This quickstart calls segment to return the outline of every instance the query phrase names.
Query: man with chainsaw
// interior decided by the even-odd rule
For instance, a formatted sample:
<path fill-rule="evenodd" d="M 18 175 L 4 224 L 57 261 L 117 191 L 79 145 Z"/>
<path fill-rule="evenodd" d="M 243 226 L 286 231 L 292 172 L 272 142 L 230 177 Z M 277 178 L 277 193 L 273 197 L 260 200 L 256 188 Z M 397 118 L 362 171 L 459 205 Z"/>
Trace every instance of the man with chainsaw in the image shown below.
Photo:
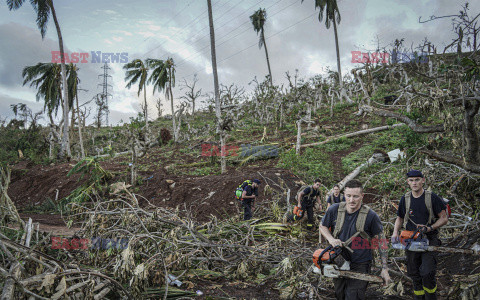
<path fill-rule="evenodd" d="M 291 222 L 296 221 L 302 219 L 306 211 L 307 215 L 307 229 L 314 231 L 314 212 L 313 210 L 316 202 L 320 211 L 322 209 L 320 197 L 320 192 L 319 188 L 321 183 L 319 179 L 316 179 L 313 185 L 304 187 L 301 187 L 297 195 L 297 204 L 292 215 L 288 216 L 287 221 Z"/>
<path fill-rule="evenodd" d="M 429 246 L 440 246 L 441 242 L 438 237 L 438 229 L 448 223 L 448 217 L 446 211 L 446 206 L 442 199 L 437 195 L 423 188 L 425 179 L 421 171 L 416 170 L 412 170 L 407 173 L 407 182 L 411 190 L 404 195 L 400 201 L 393 233 L 391 239 L 393 244 L 399 243 L 399 230 L 403 226 L 415 236 L 416 231 L 426 235 Z M 409 277 L 413 280 L 414 290 L 414 299 L 437 299 L 436 294 L 437 286 L 435 277 L 436 273 L 437 256 L 435 251 L 417 252 L 411 251 L 407 248 L 406 252 L 407 258 L 407 272 Z"/>
<path fill-rule="evenodd" d="M 320 230 L 322 234 L 332 247 L 342 247 L 341 249 L 351 246 L 352 252 L 342 250 L 342 255 L 346 261 L 344 265 L 341 269 L 360 273 L 369 274 L 371 269 L 373 257 L 372 252 L 372 248 L 378 248 L 382 266 L 381 276 L 387 285 L 390 281 L 390 277 L 388 272 L 386 247 L 371 247 L 375 244 L 370 240 L 385 241 L 382 224 L 378 215 L 367 206 L 363 204 L 364 193 L 362 184 L 356 180 L 351 180 L 345 184 L 345 202 L 335 203 L 328 210 L 323 218 L 320 226 Z M 340 277 L 334 279 L 336 299 L 343 299 L 347 300 L 360 299 L 365 299 L 365 295 L 368 284 L 367 280 Z M 364 247 L 353 247 L 350 243 L 354 237 L 361 240 L 356 240 L 356 245 L 369 245 Z"/>
<path fill-rule="evenodd" d="M 257 179 L 255 179 L 251 181 L 246 181 L 247 183 L 243 188 L 243 183 L 242 185 L 242 189 L 241 202 L 244 209 L 244 220 L 250 220 L 252 217 L 252 211 L 254 210 L 254 206 L 256 198 L 258 195 L 258 188 L 261 183 L 261 181 Z"/>
<path fill-rule="evenodd" d="M 344 195 L 340 193 L 340 188 L 338 184 L 336 184 L 333 189 L 333 194 L 330 194 L 327 199 L 327 211 L 332 204 L 337 203 L 344 202 L 345 200 Z"/>

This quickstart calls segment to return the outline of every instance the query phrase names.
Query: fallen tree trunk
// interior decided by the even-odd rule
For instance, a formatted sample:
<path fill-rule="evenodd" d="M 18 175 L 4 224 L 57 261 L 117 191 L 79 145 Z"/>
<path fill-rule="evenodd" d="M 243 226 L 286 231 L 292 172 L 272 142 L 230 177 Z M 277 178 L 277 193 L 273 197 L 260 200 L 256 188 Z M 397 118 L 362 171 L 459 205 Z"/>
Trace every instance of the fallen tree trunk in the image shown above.
<path fill-rule="evenodd" d="M 365 105 L 360 108 L 360 112 L 367 112 L 372 113 L 376 115 L 386 117 L 398 119 L 406 124 L 414 131 L 420 133 L 426 133 L 443 132 L 445 131 L 444 124 L 441 124 L 429 126 L 420 125 L 411 119 L 406 116 L 393 112 L 387 110 L 381 109 L 366 105 Z"/>
<path fill-rule="evenodd" d="M 453 164 L 468 171 L 475 173 L 480 174 L 480 165 L 476 165 L 471 163 L 468 163 L 461 158 L 459 158 L 447 155 L 436 151 L 422 150 L 420 152 L 424 153 L 431 157 L 440 161 L 448 163 Z"/>
<path fill-rule="evenodd" d="M 379 162 L 375 157 L 373 154 L 367 161 L 359 166 L 350 173 L 343 179 L 338 183 L 339 188 L 342 190 L 347 182 L 354 179 L 356 177 L 357 177 L 364 168 L 375 163 Z M 325 199 L 327 200 L 329 195 L 333 194 L 333 187 L 327 194 Z"/>
<path fill-rule="evenodd" d="M 327 138 L 325 141 L 308 144 L 301 145 L 300 147 L 306 147 L 320 145 L 325 144 L 338 139 L 366 134 L 374 132 L 386 130 L 405 125 L 404 123 L 399 123 L 397 124 L 384 126 L 367 129 L 342 135 L 339 135 Z"/>

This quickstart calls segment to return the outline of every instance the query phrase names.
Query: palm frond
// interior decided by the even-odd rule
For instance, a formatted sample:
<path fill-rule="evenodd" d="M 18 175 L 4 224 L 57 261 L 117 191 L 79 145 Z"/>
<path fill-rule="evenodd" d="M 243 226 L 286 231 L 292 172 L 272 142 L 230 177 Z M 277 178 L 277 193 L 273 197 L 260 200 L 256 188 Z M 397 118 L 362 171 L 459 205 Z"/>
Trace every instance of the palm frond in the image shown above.
<path fill-rule="evenodd" d="M 31 3 L 37 15 L 37 19 L 36 20 L 37 26 L 40 30 L 42 38 L 42 40 L 45 36 L 47 29 L 48 22 L 50 14 L 50 9 L 49 1 L 44 1 L 46 0 L 41 1 L 37 0 L 31 0 Z"/>
<path fill-rule="evenodd" d="M 6 2 L 9 9 L 10 10 L 15 10 L 21 7 L 25 1 L 26 0 L 7 0 Z"/>

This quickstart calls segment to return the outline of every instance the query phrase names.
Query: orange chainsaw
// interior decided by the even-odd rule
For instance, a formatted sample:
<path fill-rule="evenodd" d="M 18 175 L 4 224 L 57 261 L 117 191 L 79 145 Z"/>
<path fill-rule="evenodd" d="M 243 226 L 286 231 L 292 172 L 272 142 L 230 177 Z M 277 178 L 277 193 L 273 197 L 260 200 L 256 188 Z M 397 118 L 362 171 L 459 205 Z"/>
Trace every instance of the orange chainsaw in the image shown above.
<path fill-rule="evenodd" d="M 303 214 L 303 210 L 300 207 L 296 206 L 295 206 L 293 210 L 293 214 L 300 218 L 301 218 Z"/>
<path fill-rule="evenodd" d="M 349 269 L 349 264 L 344 264 L 341 268 L 335 261 L 335 259 L 340 256 L 343 250 L 343 247 L 339 246 L 334 247 L 330 245 L 325 249 L 318 249 L 314 252 L 313 257 L 313 261 L 315 265 L 314 273 L 320 274 L 326 277 L 333 278 L 349 278 L 372 282 L 383 283 L 383 279 L 379 276 L 363 273 L 351 271 Z"/>
<path fill-rule="evenodd" d="M 420 252 L 435 251 L 453 253 L 476 254 L 480 254 L 480 248 L 478 244 L 476 244 L 470 249 L 452 248 L 448 247 L 436 246 L 430 246 L 429 241 L 424 235 L 420 228 L 415 231 L 409 231 L 405 230 L 400 233 L 400 243 L 392 243 L 392 248 L 400 250 L 408 250 L 414 252 Z"/>

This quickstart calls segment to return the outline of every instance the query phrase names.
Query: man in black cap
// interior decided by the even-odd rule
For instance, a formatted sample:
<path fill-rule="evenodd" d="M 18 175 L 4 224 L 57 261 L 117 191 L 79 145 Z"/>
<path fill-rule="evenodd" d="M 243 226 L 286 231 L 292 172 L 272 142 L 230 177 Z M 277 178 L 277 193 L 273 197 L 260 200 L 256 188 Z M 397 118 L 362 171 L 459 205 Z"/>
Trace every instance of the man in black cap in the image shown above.
<path fill-rule="evenodd" d="M 399 243 L 399 231 L 403 225 L 407 231 L 415 231 L 419 229 L 425 233 L 430 245 L 435 246 L 442 245 L 438 237 L 438 229 L 448 223 L 448 217 L 446 211 L 446 205 L 440 197 L 430 191 L 423 188 L 425 181 L 423 174 L 417 170 L 412 170 L 407 173 L 407 182 L 411 190 L 404 195 L 400 201 L 393 233 L 391 238 L 393 243 Z M 414 299 L 437 299 L 436 294 L 437 286 L 435 277 L 437 260 L 436 257 L 436 252 L 415 252 L 407 250 L 407 272 L 409 276 L 413 281 L 414 289 Z"/>
<path fill-rule="evenodd" d="M 256 198 L 258 195 L 258 187 L 261 183 L 259 179 L 254 179 L 253 181 L 252 179 L 252 184 L 247 184 L 243 189 L 241 200 L 242 201 L 242 205 L 244 209 L 244 220 L 250 220 L 252 217 L 252 211 L 254 210 L 254 206 Z"/>

